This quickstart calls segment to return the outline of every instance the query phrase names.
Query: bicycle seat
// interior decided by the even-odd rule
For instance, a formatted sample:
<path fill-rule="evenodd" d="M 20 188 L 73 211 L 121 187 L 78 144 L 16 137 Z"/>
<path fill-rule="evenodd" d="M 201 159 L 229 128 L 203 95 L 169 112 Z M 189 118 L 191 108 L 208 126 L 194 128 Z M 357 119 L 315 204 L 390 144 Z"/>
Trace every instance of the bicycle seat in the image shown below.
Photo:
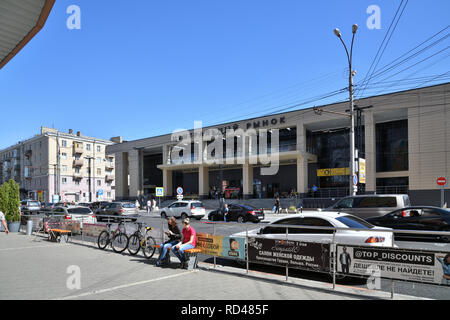
<path fill-rule="evenodd" d="M 152 230 L 152 227 L 146 227 L 146 230 Z"/>

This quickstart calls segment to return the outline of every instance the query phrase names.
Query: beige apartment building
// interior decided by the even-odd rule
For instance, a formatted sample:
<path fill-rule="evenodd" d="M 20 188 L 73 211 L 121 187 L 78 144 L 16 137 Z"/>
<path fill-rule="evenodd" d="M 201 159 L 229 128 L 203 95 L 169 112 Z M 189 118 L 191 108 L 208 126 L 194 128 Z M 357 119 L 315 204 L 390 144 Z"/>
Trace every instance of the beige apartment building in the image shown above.
<path fill-rule="evenodd" d="M 106 146 L 113 144 L 113 141 L 84 136 L 79 131 L 75 133 L 71 129 L 67 132 L 63 132 L 50 128 L 42 127 L 40 134 L 0 151 L 0 183 L 13 179 L 20 184 L 21 198 L 29 198 L 46 202 L 66 201 L 71 202 L 111 201 L 115 199 L 114 188 L 114 155 L 105 155 Z"/>

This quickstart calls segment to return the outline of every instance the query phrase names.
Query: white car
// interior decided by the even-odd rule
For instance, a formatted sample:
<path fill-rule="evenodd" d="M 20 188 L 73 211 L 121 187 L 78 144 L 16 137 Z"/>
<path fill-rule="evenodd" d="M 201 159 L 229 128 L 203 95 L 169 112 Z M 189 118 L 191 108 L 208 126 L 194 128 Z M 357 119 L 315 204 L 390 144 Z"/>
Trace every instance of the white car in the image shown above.
<path fill-rule="evenodd" d="M 393 236 L 392 229 L 388 228 L 374 226 L 362 219 L 352 215 L 344 213 L 319 211 L 299 214 L 295 214 L 278 219 L 261 228 L 248 231 L 248 236 L 253 237 L 273 239 L 286 239 L 286 227 L 282 227 L 277 225 L 287 225 L 307 227 L 330 227 L 339 228 L 336 232 L 334 238 L 335 243 L 359 246 L 364 246 L 392 247 L 393 241 Z M 329 243 L 333 243 L 333 229 L 288 228 L 288 240 L 310 242 Z M 246 237 L 246 231 L 234 234 L 230 237 Z M 362 230 L 350 230 L 350 228 L 357 229 L 364 229 Z"/>
<path fill-rule="evenodd" d="M 64 219 L 67 220 L 79 221 L 81 230 L 83 227 L 83 223 L 93 224 L 97 223 L 96 217 L 91 209 L 87 207 L 77 206 L 70 206 L 66 207 L 56 207 L 48 214 L 53 215 L 64 215 Z"/>
<path fill-rule="evenodd" d="M 194 201 L 187 200 L 183 201 L 177 201 L 171 204 L 167 207 L 161 209 L 161 217 L 165 219 L 166 218 L 171 216 L 178 217 L 182 219 L 189 217 L 194 218 L 198 220 L 202 219 L 206 213 L 205 207 L 203 205 L 201 201 Z"/>

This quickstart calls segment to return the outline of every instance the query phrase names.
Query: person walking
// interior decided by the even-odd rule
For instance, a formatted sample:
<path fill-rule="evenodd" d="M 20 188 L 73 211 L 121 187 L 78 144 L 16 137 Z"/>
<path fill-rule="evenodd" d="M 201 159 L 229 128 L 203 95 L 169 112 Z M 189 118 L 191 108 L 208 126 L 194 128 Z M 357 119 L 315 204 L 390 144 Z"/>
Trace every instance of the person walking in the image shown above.
<path fill-rule="evenodd" d="M 195 248 L 196 244 L 196 232 L 194 228 L 190 226 L 190 222 L 189 218 L 185 218 L 182 223 L 183 227 L 181 241 L 174 246 L 172 252 L 177 256 L 180 261 L 180 268 L 185 269 L 187 267 L 186 263 L 185 250 L 191 249 Z"/>
<path fill-rule="evenodd" d="M 154 210 L 156 210 L 156 201 L 153 197 L 152 201 L 152 205 L 151 203 L 152 208 L 152 212 Z"/>
<path fill-rule="evenodd" d="M 148 199 L 147 202 L 147 214 L 149 214 L 152 210 L 152 203 L 151 199 Z"/>
<path fill-rule="evenodd" d="M 278 213 L 276 214 L 280 213 L 280 200 L 278 196 L 277 196 L 275 200 L 275 213 Z"/>
<path fill-rule="evenodd" d="M 7 226 L 6 219 L 4 214 L 1 210 L 0 212 L 0 220 L 4 228 L 6 234 L 9 234 L 9 230 Z"/>
<path fill-rule="evenodd" d="M 225 203 L 222 210 L 224 219 L 224 222 L 227 222 L 227 217 L 229 210 L 228 205 Z"/>
<path fill-rule="evenodd" d="M 161 245 L 160 250 L 160 256 L 156 262 L 156 266 L 164 266 L 168 264 L 170 260 L 170 253 L 168 252 L 172 247 L 180 242 L 181 238 L 181 233 L 177 225 L 177 220 L 173 216 L 168 219 L 168 231 L 164 232 L 169 239 Z"/>

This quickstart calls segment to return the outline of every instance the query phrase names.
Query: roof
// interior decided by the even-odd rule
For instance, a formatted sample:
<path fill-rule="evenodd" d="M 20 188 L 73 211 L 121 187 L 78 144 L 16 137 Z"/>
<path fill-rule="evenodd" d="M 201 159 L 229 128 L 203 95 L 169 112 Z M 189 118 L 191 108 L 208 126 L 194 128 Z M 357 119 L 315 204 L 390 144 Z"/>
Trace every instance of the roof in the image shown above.
<path fill-rule="evenodd" d="M 0 69 L 8 63 L 43 27 L 54 4 L 55 0 L 0 0 Z"/>

